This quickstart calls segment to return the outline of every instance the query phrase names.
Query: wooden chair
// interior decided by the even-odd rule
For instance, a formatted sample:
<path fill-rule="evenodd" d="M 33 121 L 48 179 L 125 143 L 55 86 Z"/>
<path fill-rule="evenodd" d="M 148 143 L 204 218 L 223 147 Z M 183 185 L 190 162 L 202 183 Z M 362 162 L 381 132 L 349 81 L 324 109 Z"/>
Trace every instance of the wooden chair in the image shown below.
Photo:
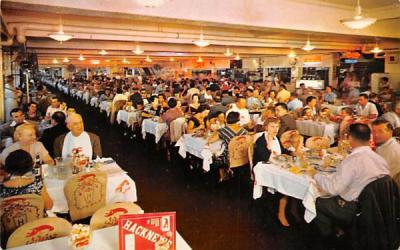
<path fill-rule="evenodd" d="M 181 137 L 185 132 L 186 120 L 184 117 L 181 117 L 174 120 L 170 123 L 170 138 L 172 143 L 176 143 Z"/>
<path fill-rule="evenodd" d="M 56 217 L 51 218 L 43 218 L 27 223 L 15 230 L 13 234 L 9 238 L 7 242 L 7 249 L 25 245 L 33 244 L 34 243 L 57 238 L 64 237 L 69 235 L 72 227 L 71 223 L 64 219 Z"/>
<path fill-rule="evenodd" d="M 118 219 L 121 215 L 126 214 L 140 214 L 144 211 L 137 205 L 133 203 L 127 202 L 117 203 L 111 204 L 101 208 L 95 212 L 91 218 L 90 222 L 90 226 L 92 230 L 94 230 L 108 227 L 113 226 L 118 224 Z"/>
<path fill-rule="evenodd" d="M 119 110 L 123 109 L 123 108 L 125 105 L 127 101 L 125 100 L 117 100 L 119 101 L 115 101 L 115 104 L 114 102 L 111 108 L 110 121 L 111 124 L 114 124 L 116 117 L 117 114 Z"/>
<path fill-rule="evenodd" d="M 102 207 L 106 205 L 106 195 L 107 177 L 106 173 L 100 172 L 93 172 L 89 173 L 82 173 L 75 176 L 69 179 L 66 184 L 64 188 L 64 193 L 68 204 L 71 220 L 74 221 L 81 219 L 86 218 L 92 215 L 96 211 Z"/>
<path fill-rule="evenodd" d="M 312 150 L 317 150 L 328 149 L 330 145 L 330 141 L 328 137 L 314 136 L 312 136 L 306 140 L 306 147 Z"/>
<path fill-rule="evenodd" d="M 18 195 L 6 198 L 1 202 L 1 222 L 3 226 L 5 234 L 8 235 L 12 233 L 16 229 L 27 223 L 44 217 L 44 202 L 41 196 L 34 194 L 26 194 L 24 195 Z"/>
<path fill-rule="evenodd" d="M 230 168 L 240 167 L 249 163 L 249 158 L 248 153 L 250 145 L 252 145 L 253 141 L 253 140 L 252 136 L 248 135 L 245 135 L 241 136 L 237 136 L 232 139 L 229 143 L 228 147 L 229 157 L 229 164 Z"/>

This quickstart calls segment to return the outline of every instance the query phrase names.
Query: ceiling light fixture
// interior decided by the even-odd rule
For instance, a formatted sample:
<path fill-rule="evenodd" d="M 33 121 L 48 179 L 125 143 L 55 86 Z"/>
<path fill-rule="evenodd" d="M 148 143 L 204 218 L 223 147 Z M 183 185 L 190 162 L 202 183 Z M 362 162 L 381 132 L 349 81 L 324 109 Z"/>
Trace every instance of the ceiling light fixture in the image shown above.
<path fill-rule="evenodd" d="M 110 59 L 107 59 L 104 61 L 109 62 L 110 62 Z"/>
<path fill-rule="evenodd" d="M 99 51 L 99 54 L 102 55 L 106 55 L 109 53 L 103 49 L 104 50 Z"/>
<path fill-rule="evenodd" d="M 240 60 L 241 59 L 238 53 L 237 53 L 234 59 L 236 60 Z"/>
<path fill-rule="evenodd" d="M 202 61 L 203 63 L 203 60 L 201 56 L 197 59 L 197 62 L 201 63 Z"/>
<path fill-rule="evenodd" d="M 314 47 L 316 46 L 312 46 L 310 42 L 310 41 L 309 37 L 306 43 L 307 44 L 302 47 L 302 50 L 306 51 L 310 51 L 316 48 Z"/>
<path fill-rule="evenodd" d="M 371 51 L 370 49 L 370 52 L 377 54 L 382 52 L 384 50 L 380 48 L 377 41 L 376 42 L 374 47 Z"/>
<path fill-rule="evenodd" d="M 288 55 L 289 58 L 295 58 L 297 56 L 295 52 L 292 50 L 291 49 Z"/>
<path fill-rule="evenodd" d="M 60 20 L 59 31 L 55 33 L 51 33 L 50 32 L 49 37 L 61 43 L 69 40 L 72 39 L 73 36 L 68 34 L 65 34 L 63 30 L 63 28 L 61 16 L 60 15 Z"/>
<path fill-rule="evenodd" d="M 126 63 L 130 63 L 125 59 L 127 58 L 123 58 L 122 62 L 126 64 Z"/>
<path fill-rule="evenodd" d="M 224 54 L 225 56 L 229 57 L 233 55 L 232 50 L 231 52 L 230 48 L 227 48 Z"/>
<path fill-rule="evenodd" d="M 375 18 L 371 18 L 363 17 L 362 14 L 362 8 L 360 4 L 360 0 L 357 0 L 357 5 L 355 11 L 356 12 L 354 17 L 353 18 L 340 20 L 341 23 L 349 28 L 354 29 L 363 29 L 375 23 L 378 20 Z"/>
<path fill-rule="evenodd" d="M 146 56 L 145 61 L 148 62 L 152 62 L 152 59 L 148 56 Z"/>
<path fill-rule="evenodd" d="M 165 3 L 169 1 L 170 0 L 135 0 L 137 4 L 138 4 L 145 7 L 151 8 L 158 7 L 165 4 Z"/>
<path fill-rule="evenodd" d="M 86 60 L 85 59 L 82 54 L 78 57 L 78 60 L 82 61 Z"/>
<path fill-rule="evenodd" d="M 53 59 L 52 62 L 54 64 L 58 64 L 58 60 L 57 59 Z"/>
<path fill-rule="evenodd" d="M 131 51 L 137 55 L 139 55 L 145 52 L 139 48 L 141 47 L 137 44 L 135 50 Z"/>
<path fill-rule="evenodd" d="M 172 62 L 176 61 L 175 60 L 175 59 L 171 57 L 169 60 Z"/>
<path fill-rule="evenodd" d="M 95 65 L 100 64 L 100 60 L 91 60 L 91 64 L 97 64 Z"/>
<path fill-rule="evenodd" d="M 67 57 L 63 59 L 63 62 L 68 63 L 70 61 Z"/>
<path fill-rule="evenodd" d="M 200 34 L 199 40 L 193 41 L 193 43 L 197 46 L 201 48 L 209 46 L 211 44 L 208 41 L 204 40 L 204 36 L 202 31 Z"/>

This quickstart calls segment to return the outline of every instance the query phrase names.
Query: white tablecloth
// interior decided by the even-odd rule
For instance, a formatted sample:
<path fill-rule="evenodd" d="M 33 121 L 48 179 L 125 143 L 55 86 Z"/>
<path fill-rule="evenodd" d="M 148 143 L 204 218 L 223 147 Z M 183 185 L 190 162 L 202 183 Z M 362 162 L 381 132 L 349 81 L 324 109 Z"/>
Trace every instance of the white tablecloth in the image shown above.
<path fill-rule="evenodd" d="M 338 115 L 341 113 L 342 108 L 349 107 L 351 106 L 345 105 L 340 105 L 326 104 L 322 104 L 321 107 L 324 108 L 324 107 L 329 108 L 332 112 L 333 114 Z"/>
<path fill-rule="evenodd" d="M 101 167 L 100 170 L 107 173 L 107 182 L 106 203 L 108 204 L 121 201 L 137 202 L 137 195 L 135 182 L 115 163 L 111 163 L 113 164 L 108 164 Z M 44 183 L 51 199 L 53 200 L 53 205 L 52 212 L 56 212 L 65 213 L 69 211 L 68 206 L 66 198 L 64 194 L 64 186 L 67 180 L 61 180 L 53 178 L 46 177 L 44 179 Z M 124 180 L 128 181 L 129 188 L 123 193 L 115 190 Z"/>
<path fill-rule="evenodd" d="M 158 143 L 162 136 L 168 131 L 168 127 L 166 123 L 160 123 L 151 119 L 144 119 L 142 125 L 142 135 L 144 140 L 147 132 L 148 133 L 153 134 L 155 137 L 155 142 Z"/>
<path fill-rule="evenodd" d="M 122 121 L 126 123 L 128 126 L 129 127 L 133 126 L 134 124 L 139 122 L 140 121 L 140 117 L 139 113 L 135 111 L 131 112 L 127 112 L 126 110 L 119 110 L 119 111 L 116 119 L 119 125 Z"/>
<path fill-rule="evenodd" d="M 119 242 L 118 231 L 118 226 L 111 227 L 100 229 L 93 231 L 92 240 L 89 246 L 84 250 L 117 250 L 119 245 L 118 240 Z M 22 246 L 15 248 L 11 248 L 14 250 L 71 250 L 72 248 L 68 244 L 69 237 L 62 237 L 33 244 Z M 177 231 L 176 238 L 177 250 L 190 250 L 191 248 Z"/>
<path fill-rule="evenodd" d="M 88 93 L 87 91 L 83 93 L 82 100 L 86 103 L 84 104 L 89 104 L 90 100 L 90 96 L 89 91 Z"/>
<path fill-rule="evenodd" d="M 90 101 L 90 106 L 94 107 L 98 107 L 98 97 L 95 96 L 91 98 Z"/>
<path fill-rule="evenodd" d="M 61 87 L 63 92 L 66 94 L 68 94 L 68 90 L 69 90 L 67 86 L 63 86 Z"/>
<path fill-rule="evenodd" d="M 78 99 L 82 99 L 83 95 L 83 91 L 82 90 L 78 90 L 76 93 L 76 98 Z"/>
<path fill-rule="evenodd" d="M 102 101 L 99 105 L 100 111 L 106 111 L 108 117 L 108 115 L 109 115 L 111 111 L 111 107 L 112 103 L 111 101 Z"/>
<path fill-rule="evenodd" d="M 329 123 L 329 124 L 317 122 L 315 121 L 305 120 L 299 121 L 301 120 L 296 120 L 296 125 L 297 129 L 300 133 L 300 134 L 308 136 L 322 136 L 329 137 L 331 140 L 331 145 L 334 141 L 334 137 L 335 138 L 338 132 L 338 124 L 334 123 Z"/>
<path fill-rule="evenodd" d="M 264 164 L 260 162 L 253 169 L 255 177 L 255 183 L 253 191 L 253 198 L 256 199 L 260 198 L 262 194 L 262 187 L 268 187 L 271 191 L 275 190 L 282 194 L 302 200 L 305 210 L 304 218 L 307 223 L 311 222 L 316 216 L 315 200 L 321 195 L 317 189 L 314 179 L 305 174 L 294 174 L 285 169 L 273 164 Z"/>
<path fill-rule="evenodd" d="M 210 145 L 206 145 L 207 141 L 201 137 L 194 137 L 189 134 L 184 134 L 178 141 L 175 146 L 179 147 L 179 154 L 184 158 L 186 158 L 186 153 L 189 153 L 203 160 L 203 168 L 206 172 L 210 170 L 210 164 L 212 164 L 212 158 L 213 154 L 219 156 L 223 152 L 224 148 L 223 143 L 222 145 L 222 140 L 219 140 Z"/>

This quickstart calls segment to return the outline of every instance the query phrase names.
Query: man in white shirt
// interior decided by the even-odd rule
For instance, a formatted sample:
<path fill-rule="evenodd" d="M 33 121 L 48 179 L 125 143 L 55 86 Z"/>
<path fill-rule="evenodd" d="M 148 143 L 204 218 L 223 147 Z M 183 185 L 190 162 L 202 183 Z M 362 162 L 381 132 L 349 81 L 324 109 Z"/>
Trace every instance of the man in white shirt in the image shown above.
<path fill-rule="evenodd" d="M 377 120 L 372 123 L 373 138 L 377 146 L 376 152 L 381 156 L 387 161 L 391 177 L 398 183 L 400 187 L 400 145 L 397 141 L 393 136 L 393 128 L 389 122 L 384 120 Z"/>
<path fill-rule="evenodd" d="M 247 108 L 246 107 L 246 99 L 243 97 L 238 97 L 235 104 L 232 104 L 232 108 L 227 111 L 226 116 L 231 112 L 234 111 L 239 113 L 240 115 L 240 119 L 239 123 L 241 126 L 245 126 L 250 124 L 251 122 L 250 114 Z"/>
<path fill-rule="evenodd" d="M 102 157 L 102 151 L 100 142 L 100 138 L 96 135 L 92 133 L 84 131 L 84 125 L 82 117 L 76 113 L 71 113 L 66 120 L 67 128 L 71 131 L 67 133 L 59 136 L 55 139 L 54 144 L 54 155 L 57 157 L 67 158 L 72 156 L 72 150 L 76 148 L 82 148 L 82 153 L 90 159 L 93 159 L 97 157 Z"/>
<path fill-rule="evenodd" d="M 369 145 L 371 134 L 370 128 L 364 124 L 351 124 L 349 130 L 349 142 L 352 148 L 352 152 L 348 155 L 338 167 L 336 172 L 331 175 L 326 175 L 322 173 L 317 173 L 314 178 L 318 186 L 327 194 L 333 196 L 332 198 L 318 198 L 316 202 L 317 216 L 315 220 L 316 224 L 324 236 L 328 236 L 332 234 L 333 230 L 333 221 L 337 221 L 343 224 L 349 225 L 355 216 L 356 210 L 356 202 L 360 194 L 367 185 L 378 178 L 389 175 L 388 166 L 385 160 L 371 149 Z"/>
<path fill-rule="evenodd" d="M 356 105 L 356 109 L 357 115 L 370 119 L 371 121 L 375 120 L 378 116 L 378 111 L 375 105 L 375 104 L 372 103 L 368 101 L 368 95 L 363 93 L 364 94 L 360 94 L 359 97 L 358 104 Z"/>
<path fill-rule="evenodd" d="M 57 97 L 53 97 L 51 100 L 51 105 L 47 108 L 46 115 L 46 119 L 48 119 L 49 120 L 55 112 L 60 111 L 61 111 L 65 113 L 60 107 L 61 104 L 60 103 Z"/>
<path fill-rule="evenodd" d="M 382 115 L 381 118 L 387 121 L 392 125 L 393 129 L 400 128 L 400 102 L 397 102 L 395 108 L 395 110 L 393 111 L 388 112 Z"/>

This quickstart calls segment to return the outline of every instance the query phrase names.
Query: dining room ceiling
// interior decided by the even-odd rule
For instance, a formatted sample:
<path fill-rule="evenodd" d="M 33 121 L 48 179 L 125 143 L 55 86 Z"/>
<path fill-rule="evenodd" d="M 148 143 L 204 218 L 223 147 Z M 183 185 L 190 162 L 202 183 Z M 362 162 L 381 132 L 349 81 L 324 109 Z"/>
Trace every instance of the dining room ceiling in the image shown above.
<path fill-rule="evenodd" d="M 397 6 L 400 4 L 398 0 L 360 0 L 360 3 L 363 8 L 368 10 L 389 6 Z M 319 4 L 332 4 L 340 6 L 351 7 L 355 7 L 357 4 L 357 0 L 314 0 Z"/>
<path fill-rule="evenodd" d="M 323 7 L 313 4 L 302 5 L 300 2 L 309 0 L 296 1 L 298 5 L 306 10 L 295 16 L 290 16 L 293 5 L 284 6 L 284 3 L 293 4 L 293 0 L 278 1 L 281 5 L 279 9 L 280 13 L 276 13 L 271 9 L 269 15 L 264 16 L 252 5 L 243 5 L 243 1 L 231 1 L 231 8 L 228 12 L 223 5 L 224 0 L 213 6 L 209 13 L 203 11 L 201 16 L 194 16 L 198 13 L 192 10 L 176 9 L 175 13 L 170 13 L 171 6 L 151 9 L 133 6 L 131 9 L 121 10 L 119 5 L 124 0 L 114 0 L 113 5 L 106 1 L 102 6 L 91 6 L 95 0 L 82 2 L 61 0 L 8 0 L 2 2 L 2 17 L 8 33 L 14 34 L 14 46 L 18 41 L 23 43 L 28 50 L 38 54 L 39 61 L 48 62 L 55 58 L 77 58 L 81 53 L 92 59 L 105 59 L 98 52 L 103 49 L 107 50 L 109 60 L 121 60 L 125 58 L 133 60 L 143 60 L 147 55 L 162 60 L 170 57 L 195 58 L 201 55 L 205 58 L 226 58 L 223 54 L 228 47 L 243 57 L 257 57 L 269 55 L 284 55 L 294 49 L 298 54 L 309 53 L 300 49 L 309 37 L 316 49 L 310 53 L 331 53 L 371 47 L 378 41 L 383 48 L 393 50 L 400 49 L 400 32 L 397 28 L 400 24 L 396 18 L 379 22 L 372 27 L 362 31 L 349 31 L 339 24 L 339 19 L 347 15 L 352 15 L 354 11 L 330 7 Z M 58 31 L 61 21 L 63 25 L 64 32 L 73 36 L 72 40 L 60 43 L 49 38 L 49 34 Z M 205 38 L 211 45 L 201 49 L 192 42 L 198 39 L 202 31 Z M 145 52 L 141 55 L 135 55 L 132 51 L 138 43 Z M 187 0 L 170 0 L 168 4 L 189 4 Z M 264 0 L 251 0 L 255 4 L 264 4 Z M 218 13 L 225 13 L 224 17 L 214 19 Z M 324 19 L 316 22 L 309 17 L 320 19 L 322 14 Z M 335 0 L 336 4 L 349 1 Z M 249 13 L 242 13 L 245 6 Z M 284 16 L 290 17 L 282 19 L 276 19 Z M 191 2 L 198 5 L 200 1 Z M 372 7 L 374 1 L 369 1 Z M 181 16 L 181 10 L 185 15 Z"/>

